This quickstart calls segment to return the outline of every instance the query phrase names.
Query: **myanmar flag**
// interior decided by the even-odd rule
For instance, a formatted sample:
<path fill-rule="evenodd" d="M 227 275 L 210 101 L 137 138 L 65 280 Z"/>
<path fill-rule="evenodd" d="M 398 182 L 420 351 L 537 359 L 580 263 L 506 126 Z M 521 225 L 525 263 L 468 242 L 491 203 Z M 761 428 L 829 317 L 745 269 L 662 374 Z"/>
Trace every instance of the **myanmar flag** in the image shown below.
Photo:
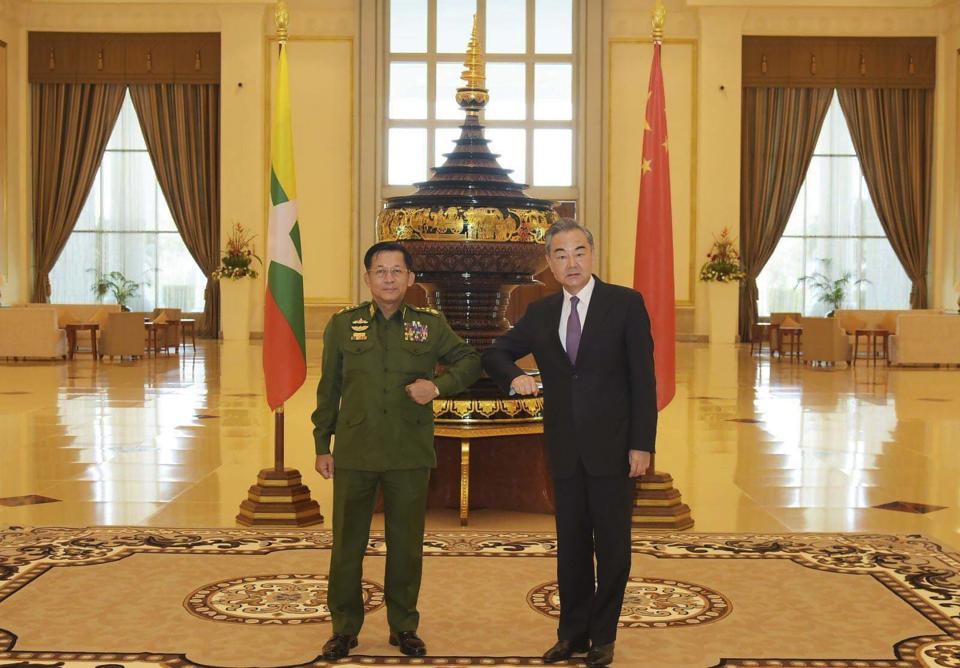
<path fill-rule="evenodd" d="M 265 298 L 263 360 L 268 405 L 275 411 L 304 383 L 306 372 L 302 251 L 297 212 L 286 44 L 281 43 L 280 47 L 271 142 L 270 206 L 267 255 L 267 285 Z"/>
<path fill-rule="evenodd" d="M 636 239 L 634 288 L 642 294 L 650 317 L 654 351 L 658 410 L 665 408 L 675 395 L 675 302 L 672 218 L 665 97 L 661 63 L 661 43 L 657 40 L 654 45 L 644 122 Z"/>

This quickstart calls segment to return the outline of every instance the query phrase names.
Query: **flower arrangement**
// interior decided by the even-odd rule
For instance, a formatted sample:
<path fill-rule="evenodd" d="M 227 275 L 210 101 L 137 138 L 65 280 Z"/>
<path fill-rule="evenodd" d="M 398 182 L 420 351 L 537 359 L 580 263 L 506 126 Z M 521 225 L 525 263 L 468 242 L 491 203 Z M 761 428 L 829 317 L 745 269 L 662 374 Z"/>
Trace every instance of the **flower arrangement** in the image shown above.
<path fill-rule="evenodd" d="M 739 254 L 734 245 L 734 240 L 730 237 L 729 229 L 725 226 L 719 236 L 715 236 L 713 244 L 707 255 L 708 260 L 701 267 L 699 277 L 701 281 L 712 282 L 729 282 L 742 280 L 746 276 L 741 263 Z"/>
<path fill-rule="evenodd" d="M 262 261 L 256 253 L 253 241 L 255 235 L 248 233 L 241 223 L 235 223 L 227 242 L 221 258 L 221 265 L 212 273 L 212 277 L 217 280 L 228 278 L 230 279 L 257 278 L 258 272 L 251 264 L 255 258 L 262 266 Z"/>

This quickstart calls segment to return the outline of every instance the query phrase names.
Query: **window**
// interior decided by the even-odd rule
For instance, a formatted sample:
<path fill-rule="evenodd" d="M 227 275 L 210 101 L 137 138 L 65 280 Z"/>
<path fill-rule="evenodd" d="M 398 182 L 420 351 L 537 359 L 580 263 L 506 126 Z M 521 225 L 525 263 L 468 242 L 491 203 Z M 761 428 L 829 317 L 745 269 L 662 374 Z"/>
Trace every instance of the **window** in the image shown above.
<path fill-rule="evenodd" d="M 188 312 L 203 311 L 206 278 L 189 253 L 175 225 L 155 174 L 131 98 L 128 92 L 109 141 L 93 186 L 75 227 L 50 275 L 52 303 L 90 303 L 98 301 L 92 289 L 98 273 L 121 271 L 127 278 L 144 285 L 127 305 L 133 310 L 150 311 L 157 307 L 179 308 Z M 109 293 L 102 299 L 112 303 L 114 297 Z"/>
<path fill-rule="evenodd" d="M 574 112 L 576 107 L 575 0 L 391 0 L 387 4 L 386 36 L 385 155 L 383 180 L 385 196 L 409 192 L 410 184 L 428 179 L 430 168 L 442 164 L 458 135 L 464 115 L 455 101 L 456 88 L 464 85 L 460 78 L 475 11 L 479 18 L 481 47 L 485 55 L 487 84 L 491 99 L 482 115 L 491 151 L 500 154 L 500 165 L 511 170 L 514 181 L 530 184 L 540 196 L 562 199 L 577 199 L 576 139 Z"/>
<path fill-rule="evenodd" d="M 797 285 L 799 277 L 817 272 L 834 281 L 849 272 L 851 276 L 844 303 L 844 308 L 887 309 L 908 309 L 911 283 L 885 235 L 874 208 L 836 93 L 829 109 L 804 182 L 783 236 L 769 261 L 758 278 L 760 316 L 771 312 L 796 311 L 815 316 L 825 315 L 832 308 L 818 300 L 819 292 L 808 282 Z"/>

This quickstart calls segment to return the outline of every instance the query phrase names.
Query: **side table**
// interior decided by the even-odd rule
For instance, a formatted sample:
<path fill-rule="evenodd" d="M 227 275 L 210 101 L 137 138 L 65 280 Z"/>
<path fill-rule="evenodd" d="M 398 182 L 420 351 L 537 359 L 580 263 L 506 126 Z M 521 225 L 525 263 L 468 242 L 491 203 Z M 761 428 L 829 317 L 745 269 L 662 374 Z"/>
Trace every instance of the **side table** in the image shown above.
<path fill-rule="evenodd" d="M 801 327 L 787 327 L 779 326 L 779 337 L 781 345 L 786 345 L 787 349 L 786 354 L 781 348 L 781 357 L 785 355 L 799 361 L 800 359 L 800 342 L 803 331 Z"/>
<path fill-rule="evenodd" d="M 64 326 L 67 336 L 68 342 L 68 358 L 73 359 L 76 348 L 78 331 L 91 331 L 91 349 L 94 360 L 98 360 L 98 339 L 99 323 L 66 323 Z"/>
<path fill-rule="evenodd" d="M 181 339 L 181 346 L 185 353 L 185 351 L 187 330 L 189 329 L 191 338 L 191 344 L 194 350 L 196 350 L 196 320 L 191 318 L 183 318 L 179 320 Z"/>
<path fill-rule="evenodd" d="M 883 329 L 857 329 L 854 333 L 854 350 L 851 365 L 855 365 L 859 355 L 859 342 L 861 337 L 865 337 L 867 345 L 865 353 L 865 359 L 868 363 L 872 360 L 875 367 L 877 359 L 884 359 L 889 367 L 889 337 L 891 333 L 887 330 Z M 877 351 L 877 341 L 879 338 L 882 343 L 882 351 Z"/>

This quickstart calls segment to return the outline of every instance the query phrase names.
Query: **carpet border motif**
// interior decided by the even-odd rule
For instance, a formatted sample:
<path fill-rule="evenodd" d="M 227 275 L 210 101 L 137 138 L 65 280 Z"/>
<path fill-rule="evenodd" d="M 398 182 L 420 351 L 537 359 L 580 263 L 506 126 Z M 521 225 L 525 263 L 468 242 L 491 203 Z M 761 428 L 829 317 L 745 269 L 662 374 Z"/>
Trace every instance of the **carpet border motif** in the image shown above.
<path fill-rule="evenodd" d="M 632 552 L 661 559 L 786 559 L 805 567 L 828 572 L 871 576 L 942 631 L 943 635 L 903 639 L 891 650 L 895 658 L 880 660 L 837 658 L 815 660 L 790 658 L 724 658 L 716 666 L 862 666 L 905 667 L 960 666 L 960 556 L 919 535 L 849 534 L 633 534 Z M 266 529 L 172 529 L 135 527 L 41 528 L 12 527 L 0 530 L 0 602 L 52 568 L 75 567 L 116 561 L 138 553 L 254 555 L 286 550 L 331 548 L 332 536 L 328 530 Z M 502 557 L 555 558 L 556 539 L 554 534 L 521 532 L 463 532 L 428 532 L 424 542 L 425 557 Z M 156 662 L 172 666 L 196 666 L 183 655 L 112 652 L 15 652 L 16 634 L 0 628 L 0 661 L 64 661 L 75 660 Z M 542 665 L 540 657 L 428 657 L 424 659 L 355 655 L 345 665 L 400 665 L 485 666 Z M 371 534 L 367 554 L 385 554 L 383 532 Z"/>

